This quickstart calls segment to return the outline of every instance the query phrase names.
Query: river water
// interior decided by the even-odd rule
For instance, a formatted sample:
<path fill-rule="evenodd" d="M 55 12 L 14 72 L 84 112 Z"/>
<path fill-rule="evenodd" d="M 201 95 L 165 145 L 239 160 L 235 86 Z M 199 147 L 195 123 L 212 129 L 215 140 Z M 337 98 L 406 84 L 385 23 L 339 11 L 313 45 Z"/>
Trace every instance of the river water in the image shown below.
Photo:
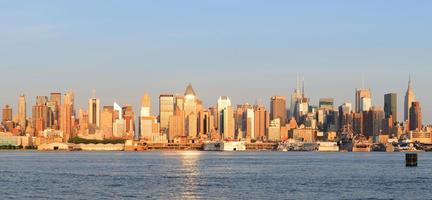
<path fill-rule="evenodd" d="M 419 167 L 405 168 L 405 155 L 401 153 L 332 153 L 298 152 L 203 152 L 196 151 L 162 152 L 48 152 L 26 151 L 0 151 L 0 199 L 198 199 L 432 199 L 432 153 L 419 153 Z"/>

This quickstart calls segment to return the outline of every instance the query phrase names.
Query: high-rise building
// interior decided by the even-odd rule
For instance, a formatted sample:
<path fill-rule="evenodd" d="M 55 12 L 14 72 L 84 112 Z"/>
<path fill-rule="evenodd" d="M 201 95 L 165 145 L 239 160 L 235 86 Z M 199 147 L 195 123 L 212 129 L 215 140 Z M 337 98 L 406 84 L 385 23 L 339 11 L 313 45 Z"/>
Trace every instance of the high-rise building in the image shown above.
<path fill-rule="evenodd" d="M 392 116 L 392 123 L 396 122 L 397 120 L 397 94 L 395 93 L 389 93 L 384 95 L 384 106 L 385 118 L 388 119 Z"/>
<path fill-rule="evenodd" d="M 268 137 L 267 139 L 271 141 L 280 141 L 281 137 L 281 129 L 280 118 L 275 118 L 277 119 L 271 120 L 268 130 Z"/>
<path fill-rule="evenodd" d="M 358 113 L 364 111 L 368 111 L 372 106 L 372 99 L 371 90 L 369 89 L 356 89 L 355 107 L 355 111 Z"/>
<path fill-rule="evenodd" d="M 48 97 L 46 96 L 36 96 L 36 105 L 46 105 L 47 101 L 48 101 Z"/>
<path fill-rule="evenodd" d="M 297 102 L 296 109 L 296 114 L 295 112 L 296 120 L 300 122 L 301 122 L 301 118 L 309 113 L 309 99 L 307 98 L 302 98 Z"/>
<path fill-rule="evenodd" d="M 153 141 L 154 140 L 153 138 L 159 134 L 157 127 L 158 126 L 157 119 L 155 116 L 142 116 L 140 120 L 140 138 L 143 140 L 149 141 Z"/>
<path fill-rule="evenodd" d="M 151 98 L 149 94 L 145 93 L 141 99 L 141 103 L 140 122 L 140 138 L 143 140 L 149 141 L 153 141 L 154 136 L 158 135 L 159 133 L 159 129 L 154 127 L 158 127 L 157 119 L 156 117 L 151 115 Z"/>
<path fill-rule="evenodd" d="M 123 110 L 121 106 L 116 102 L 114 102 L 113 105 L 113 133 L 113 137 L 116 138 L 122 138 L 125 136 L 126 126 L 125 121 L 123 117 Z"/>
<path fill-rule="evenodd" d="M 129 139 L 133 139 L 135 135 L 135 114 L 131 105 L 126 105 L 122 107 L 123 117 L 125 121 L 125 126 L 126 138 Z"/>
<path fill-rule="evenodd" d="M 408 85 L 408 87 L 405 95 L 404 110 L 404 119 L 405 121 L 409 121 L 410 111 L 411 105 L 412 107 L 412 101 L 413 103 L 416 99 L 412 86 L 411 78 L 409 78 Z"/>
<path fill-rule="evenodd" d="M 224 125 L 223 118 L 223 114 L 222 114 L 224 110 L 231 106 L 231 102 L 229 98 L 230 97 L 224 96 L 220 96 L 217 102 L 217 126 L 216 128 L 220 131 L 218 132 L 223 133 L 224 128 L 223 125 Z"/>
<path fill-rule="evenodd" d="M 105 138 L 111 138 L 113 135 L 113 128 L 114 114 L 114 110 L 113 106 L 104 106 L 102 111 L 101 113 L 101 117 L 100 128 L 103 132 Z"/>
<path fill-rule="evenodd" d="M 197 117 L 195 113 L 190 113 L 186 118 L 186 128 L 187 136 L 190 138 L 194 138 L 198 136 L 197 133 Z"/>
<path fill-rule="evenodd" d="M 210 133 L 214 128 L 213 120 L 209 110 L 200 110 L 198 114 L 198 134 L 201 135 L 209 135 Z"/>
<path fill-rule="evenodd" d="M 50 123 L 48 119 L 49 114 L 48 109 L 47 102 L 48 98 L 45 96 L 37 96 L 36 99 L 36 105 L 32 107 L 32 118 L 33 122 L 32 123 L 35 129 L 35 136 L 39 136 L 39 134 L 47 128 L 50 127 Z"/>
<path fill-rule="evenodd" d="M 58 113 L 59 107 L 57 106 L 57 102 L 53 101 L 48 101 L 46 105 L 47 107 L 47 116 L 48 114 L 47 121 L 47 128 L 58 129 Z"/>
<path fill-rule="evenodd" d="M 122 111 L 123 111 L 122 107 L 116 102 L 113 103 L 114 121 L 118 119 L 123 119 L 123 115 Z"/>
<path fill-rule="evenodd" d="M 422 121 L 422 113 L 420 105 L 420 102 L 416 101 L 413 101 L 410 109 L 409 122 L 409 130 L 412 131 L 418 131 L 422 130 L 423 126 Z"/>
<path fill-rule="evenodd" d="M 334 108 L 334 99 L 332 98 L 320 98 L 319 101 L 319 108 L 326 110 L 333 110 Z"/>
<path fill-rule="evenodd" d="M 126 128 L 125 121 L 122 117 L 121 119 L 116 119 L 113 124 L 113 137 L 116 138 L 124 138 L 126 133 Z"/>
<path fill-rule="evenodd" d="M 369 111 L 363 111 L 363 116 L 364 114 L 363 120 L 364 134 L 367 136 L 376 136 L 380 134 L 383 130 L 383 126 L 382 128 L 384 117 L 384 111 L 382 108 L 378 107 L 371 107 Z"/>
<path fill-rule="evenodd" d="M 2 116 L 2 122 L 5 122 L 12 121 L 12 109 L 9 105 L 5 105 L 2 111 L 3 115 Z"/>
<path fill-rule="evenodd" d="M 89 117 L 88 113 L 84 111 L 84 110 L 80 108 L 78 112 L 79 120 L 79 131 L 81 135 L 85 135 L 89 133 Z"/>
<path fill-rule="evenodd" d="M 57 92 L 52 92 L 50 95 L 50 101 L 56 102 L 57 106 L 60 107 L 61 105 L 61 100 L 62 96 L 61 98 L 61 93 Z"/>
<path fill-rule="evenodd" d="M 169 126 L 168 139 L 171 143 L 175 138 L 185 136 L 185 122 L 184 111 L 182 110 L 177 106 L 175 110 L 174 115 L 170 117 L 169 122 Z"/>
<path fill-rule="evenodd" d="M 26 99 L 24 94 L 21 94 L 19 98 L 18 105 L 18 122 L 21 127 L 21 130 L 24 131 L 25 131 L 27 123 L 26 118 Z"/>
<path fill-rule="evenodd" d="M 246 139 L 250 139 L 255 138 L 255 112 L 253 108 L 247 108 L 244 116 L 245 120 L 245 137 Z"/>
<path fill-rule="evenodd" d="M 58 130 L 60 125 L 60 112 L 62 104 L 62 98 L 61 93 L 57 92 L 52 92 L 50 95 L 50 99 L 47 105 L 49 108 L 49 118 L 50 116 L 49 123 L 51 124 L 51 128 Z"/>
<path fill-rule="evenodd" d="M 267 135 L 267 130 L 269 126 L 270 119 L 270 115 L 269 113 L 263 105 L 256 105 L 254 109 L 254 136 L 251 136 L 251 139 L 260 140 L 264 140 Z"/>
<path fill-rule="evenodd" d="M 352 111 L 352 104 L 350 103 L 345 103 L 338 107 L 339 113 L 339 125 L 341 130 L 348 127 L 352 127 L 351 126 L 353 122 L 353 118 L 351 113 Z"/>
<path fill-rule="evenodd" d="M 280 121 L 280 125 L 283 126 L 286 124 L 286 113 L 287 115 L 286 106 L 286 98 L 283 96 L 272 96 L 270 100 L 270 116 L 271 120 L 278 119 L 279 117 Z"/>
<path fill-rule="evenodd" d="M 100 99 L 98 99 L 93 96 L 93 97 L 89 99 L 88 104 L 88 112 L 89 124 L 94 125 L 98 127 L 100 127 Z"/>
<path fill-rule="evenodd" d="M 229 107 L 224 108 L 221 113 L 221 118 L 222 124 L 221 122 L 222 127 L 221 132 L 223 136 L 224 139 L 234 139 L 234 131 L 235 133 L 234 126 L 234 117 L 233 110 L 232 106 L 227 106 Z"/>
<path fill-rule="evenodd" d="M 60 129 L 63 133 L 65 143 L 66 142 L 72 137 L 74 137 L 72 130 L 73 122 L 74 108 L 74 95 L 72 91 L 68 92 L 64 95 L 64 102 L 60 111 L 61 112 L 60 119 Z"/>
<path fill-rule="evenodd" d="M 147 93 L 146 93 L 142 96 L 140 104 L 141 102 L 140 116 L 143 117 L 149 117 L 151 114 L 151 96 Z"/>
<path fill-rule="evenodd" d="M 191 84 L 189 84 L 186 89 L 185 92 L 185 94 L 184 105 L 183 105 L 185 113 L 185 116 L 189 116 L 188 115 L 193 113 L 196 114 L 197 112 L 197 97 L 195 92 L 193 89 Z"/>
<path fill-rule="evenodd" d="M 170 117 L 174 115 L 175 105 L 175 99 L 174 95 L 170 94 L 163 94 L 159 96 L 159 104 L 160 126 L 161 130 L 165 131 L 166 130 L 169 128 L 169 121 Z"/>
<path fill-rule="evenodd" d="M 184 110 L 184 106 L 185 98 L 184 96 L 176 95 L 175 98 L 175 104 L 174 108 L 175 106 L 174 111 L 177 107 L 182 111 Z"/>

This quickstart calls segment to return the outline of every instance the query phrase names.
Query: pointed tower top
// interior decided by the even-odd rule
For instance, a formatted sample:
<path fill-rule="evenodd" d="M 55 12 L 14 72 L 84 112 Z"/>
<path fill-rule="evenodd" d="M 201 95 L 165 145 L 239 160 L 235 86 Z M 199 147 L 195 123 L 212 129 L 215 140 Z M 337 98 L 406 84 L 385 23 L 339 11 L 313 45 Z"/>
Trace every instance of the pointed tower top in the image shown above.
<path fill-rule="evenodd" d="M 304 78 L 303 76 L 302 85 L 302 96 L 304 99 L 305 95 L 305 86 L 304 81 L 305 83 Z"/>
<path fill-rule="evenodd" d="M 94 88 L 92 91 L 92 98 L 95 99 L 96 97 L 96 92 Z"/>
<path fill-rule="evenodd" d="M 192 87 L 193 86 L 189 83 L 187 87 L 185 93 L 185 97 L 187 95 L 191 95 L 196 96 L 196 94 Z"/>
<path fill-rule="evenodd" d="M 408 88 L 411 89 L 412 87 L 411 75 L 409 74 Z"/>

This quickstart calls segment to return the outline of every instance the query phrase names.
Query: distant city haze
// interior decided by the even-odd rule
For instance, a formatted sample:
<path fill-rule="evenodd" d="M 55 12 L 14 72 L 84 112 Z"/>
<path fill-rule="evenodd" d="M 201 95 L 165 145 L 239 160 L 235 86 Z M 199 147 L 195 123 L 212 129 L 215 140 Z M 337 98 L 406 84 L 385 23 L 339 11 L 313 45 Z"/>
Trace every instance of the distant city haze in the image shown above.
<path fill-rule="evenodd" d="M 216 104 L 219 96 L 228 96 L 234 104 L 262 102 L 269 108 L 270 97 L 274 95 L 290 96 L 296 86 L 297 77 L 305 80 L 305 95 L 311 99 L 312 104 L 317 105 L 319 98 L 328 97 L 335 98 L 335 106 L 348 102 L 354 103 L 355 89 L 363 86 L 372 90 L 372 105 L 383 107 L 385 93 L 398 93 L 398 119 L 403 119 L 403 102 L 410 74 L 416 98 L 421 104 L 425 124 L 430 124 L 432 117 L 431 77 L 432 69 L 432 28 L 431 1 L 234 1 L 230 0 L 214 1 L 138 1 L 0 1 L 0 48 L 1 92 L 0 105 L 10 104 L 16 116 L 19 93 L 25 93 L 27 100 L 27 112 L 29 116 L 37 95 L 49 96 L 50 92 L 75 91 L 75 108 L 85 108 L 94 88 L 103 105 L 112 105 L 115 100 L 121 105 L 130 104 L 138 111 L 141 97 L 147 91 L 152 97 L 152 113 L 158 115 L 158 96 L 162 93 L 183 94 L 187 85 L 191 83 L 205 107 Z"/>

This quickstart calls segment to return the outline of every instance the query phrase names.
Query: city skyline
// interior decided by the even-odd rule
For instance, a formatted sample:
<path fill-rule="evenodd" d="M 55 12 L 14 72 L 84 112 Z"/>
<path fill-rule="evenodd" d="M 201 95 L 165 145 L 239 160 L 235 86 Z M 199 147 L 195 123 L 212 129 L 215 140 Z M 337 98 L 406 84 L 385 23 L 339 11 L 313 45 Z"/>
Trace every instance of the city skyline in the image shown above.
<path fill-rule="evenodd" d="M 239 102 L 230 100 L 230 104 L 234 107 L 238 105 L 243 105 L 246 103 L 253 105 L 264 105 L 267 110 L 271 111 L 273 98 L 282 98 L 286 101 L 285 106 L 287 114 L 291 113 L 290 108 L 291 99 L 290 98 L 296 90 L 300 89 L 302 91 L 299 93 L 308 99 L 308 106 L 320 106 L 320 101 L 329 98 L 334 102 L 334 110 L 346 103 L 351 103 L 353 112 L 356 112 L 356 92 L 361 89 L 368 90 L 372 93 L 372 104 L 367 103 L 369 107 L 364 110 L 368 110 L 373 107 L 377 107 L 385 110 L 385 96 L 389 94 L 396 94 L 397 96 L 396 100 L 397 104 L 396 109 L 398 122 L 403 122 L 405 118 L 405 104 L 407 91 L 414 94 L 414 101 L 420 101 L 422 104 L 422 109 L 424 114 L 423 101 L 417 98 L 414 85 L 410 75 L 408 81 L 406 90 L 404 94 L 392 93 L 393 92 L 382 94 L 382 103 L 375 104 L 376 100 L 372 89 L 364 86 L 355 89 L 353 93 L 353 101 L 339 101 L 331 96 L 321 97 L 315 100 L 305 91 L 304 80 L 299 82 L 299 77 L 297 77 L 296 89 L 293 89 L 291 93 L 286 95 L 273 95 L 266 98 L 257 98 L 253 101 L 249 101 Z M 13 111 L 13 116 L 18 115 L 19 111 L 18 103 L 21 101 L 21 95 L 25 96 L 27 105 L 26 110 L 27 115 L 32 114 L 31 106 L 39 104 L 38 103 L 42 97 L 56 94 L 60 95 L 65 94 L 68 92 L 73 92 L 74 96 L 74 107 L 77 112 L 80 109 L 87 110 L 92 103 L 93 102 L 97 101 L 98 110 L 101 111 L 104 106 L 112 106 L 113 104 L 119 106 L 124 106 L 128 105 L 132 106 L 135 113 L 142 113 L 143 102 L 145 102 L 146 107 L 150 106 L 146 112 L 155 116 L 160 116 L 159 105 L 159 97 L 168 95 L 179 96 L 183 96 L 182 92 L 168 92 L 156 94 L 151 94 L 147 92 L 142 93 L 138 100 L 139 102 L 135 104 L 119 102 L 115 100 L 111 102 L 105 100 L 98 96 L 95 90 L 93 88 L 91 96 L 86 99 L 84 104 L 80 105 L 77 99 L 77 93 L 74 90 L 70 89 L 64 92 L 58 91 L 53 91 L 31 97 L 23 93 L 18 96 L 16 101 L 16 105 L 12 103 L 6 103 L 2 106 L 9 106 Z M 190 82 L 186 88 L 187 92 L 191 92 L 201 99 L 203 104 L 203 108 L 218 107 L 218 102 L 217 98 L 230 98 L 229 96 L 223 95 L 219 95 L 215 100 L 208 102 L 204 101 L 198 93 L 196 93 L 195 89 L 191 89 L 191 84 Z M 423 116 L 424 125 L 431 124 L 426 120 L 428 116 L 426 112 Z M 90 118 L 92 116 L 91 111 L 88 112 Z M 82 99 L 83 97 L 78 98 L 78 99 Z M 412 102 L 408 102 L 409 105 Z M 288 120 L 289 118 L 284 119 Z"/>

